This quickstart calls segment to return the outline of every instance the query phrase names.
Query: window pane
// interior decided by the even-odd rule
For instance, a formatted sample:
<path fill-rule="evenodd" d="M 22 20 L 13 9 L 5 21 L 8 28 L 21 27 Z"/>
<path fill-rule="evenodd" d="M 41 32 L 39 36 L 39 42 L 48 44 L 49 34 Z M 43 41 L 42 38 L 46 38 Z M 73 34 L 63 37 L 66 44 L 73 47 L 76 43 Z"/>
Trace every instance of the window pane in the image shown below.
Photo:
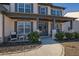
<path fill-rule="evenodd" d="M 32 4 L 25 4 L 25 9 L 30 9 L 31 5 Z"/>
<path fill-rule="evenodd" d="M 19 3 L 19 7 L 24 7 L 24 3 Z"/>
<path fill-rule="evenodd" d="M 30 9 L 25 9 L 26 14 L 27 13 L 30 13 Z"/>
<path fill-rule="evenodd" d="M 18 22 L 17 25 L 17 34 L 24 34 L 24 26 L 23 22 Z"/>
<path fill-rule="evenodd" d="M 31 33 L 31 22 L 25 22 L 25 32 L 27 35 L 30 31 Z"/>
<path fill-rule="evenodd" d="M 19 8 L 19 12 L 24 12 L 24 8 Z"/>
<path fill-rule="evenodd" d="M 25 12 L 27 13 L 31 13 L 32 11 L 32 4 L 25 4 Z"/>

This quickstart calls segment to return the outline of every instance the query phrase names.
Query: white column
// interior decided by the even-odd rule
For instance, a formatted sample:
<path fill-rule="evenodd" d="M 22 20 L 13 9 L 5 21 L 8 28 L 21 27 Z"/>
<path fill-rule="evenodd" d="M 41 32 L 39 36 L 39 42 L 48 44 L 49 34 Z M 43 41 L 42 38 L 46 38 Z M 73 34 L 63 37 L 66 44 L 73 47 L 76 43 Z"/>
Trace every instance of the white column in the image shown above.
<path fill-rule="evenodd" d="M 33 31 L 36 31 L 37 29 L 37 21 L 33 21 Z"/>
<path fill-rule="evenodd" d="M 49 20 L 48 25 L 48 34 L 50 37 L 51 33 L 51 22 Z"/>
<path fill-rule="evenodd" d="M 55 26 L 56 22 L 56 19 L 55 18 L 51 19 L 53 20 L 53 24 L 52 33 L 52 39 L 55 39 L 56 29 L 56 24 Z"/>
<path fill-rule="evenodd" d="M 0 43 L 3 43 L 3 16 L 4 15 L 0 14 Z"/>

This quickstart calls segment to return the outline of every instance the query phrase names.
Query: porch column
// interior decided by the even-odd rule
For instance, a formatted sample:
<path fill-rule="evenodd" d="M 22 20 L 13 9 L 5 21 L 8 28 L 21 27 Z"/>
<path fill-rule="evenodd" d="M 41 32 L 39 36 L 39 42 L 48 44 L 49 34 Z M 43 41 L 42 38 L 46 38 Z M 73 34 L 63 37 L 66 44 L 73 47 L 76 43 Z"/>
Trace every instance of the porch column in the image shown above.
<path fill-rule="evenodd" d="M 70 28 L 72 31 L 73 25 L 73 21 L 71 19 L 70 24 Z"/>
<path fill-rule="evenodd" d="M 37 27 L 37 30 L 35 31 L 39 32 L 39 17 L 36 18 L 37 22 L 37 26 L 36 24 Z"/>
<path fill-rule="evenodd" d="M 70 32 L 74 32 L 73 29 L 73 20 L 71 20 L 70 23 Z"/>
<path fill-rule="evenodd" d="M 37 16 L 37 30 L 39 30 L 39 26 L 38 28 L 39 24 L 39 18 Z"/>
<path fill-rule="evenodd" d="M 55 18 L 51 19 L 53 20 L 52 23 L 53 23 L 52 28 L 52 39 L 55 39 L 56 29 L 56 19 Z"/>
<path fill-rule="evenodd" d="M 55 30 L 56 28 L 56 23 L 55 18 L 51 19 L 53 20 L 53 25 L 52 29 Z"/>

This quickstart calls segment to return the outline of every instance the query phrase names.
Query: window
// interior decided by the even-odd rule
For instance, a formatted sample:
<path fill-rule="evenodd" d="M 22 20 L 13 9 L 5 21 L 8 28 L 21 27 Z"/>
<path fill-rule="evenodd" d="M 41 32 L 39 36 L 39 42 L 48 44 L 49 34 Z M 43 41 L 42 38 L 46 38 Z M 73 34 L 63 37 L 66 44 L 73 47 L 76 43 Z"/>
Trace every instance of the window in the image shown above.
<path fill-rule="evenodd" d="M 47 7 L 43 7 L 39 6 L 39 14 L 46 15 L 48 14 L 48 8 Z"/>
<path fill-rule="evenodd" d="M 55 10 L 51 10 L 51 15 L 56 15 L 56 11 Z"/>
<path fill-rule="evenodd" d="M 60 10 L 51 10 L 51 15 L 60 16 L 62 16 L 62 11 Z"/>
<path fill-rule="evenodd" d="M 20 12 L 31 13 L 33 12 L 33 5 L 29 3 L 23 4 L 25 3 L 17 3 L 19 4 L 15 4 L 15 10 L 16 12 Z"/>
<path fill-rule="evenodd" d="M 17 34 L 19 35 L 27 34 L 32 31 L 30 30 L 32 29 L 31 26 L 31 22 L 17 22 Z"/>
<path fill-rule="evenodd" d="M 25 12 L 27 13 L 31 13 L 32 11 L 32 4 L 25 4 Z"/>

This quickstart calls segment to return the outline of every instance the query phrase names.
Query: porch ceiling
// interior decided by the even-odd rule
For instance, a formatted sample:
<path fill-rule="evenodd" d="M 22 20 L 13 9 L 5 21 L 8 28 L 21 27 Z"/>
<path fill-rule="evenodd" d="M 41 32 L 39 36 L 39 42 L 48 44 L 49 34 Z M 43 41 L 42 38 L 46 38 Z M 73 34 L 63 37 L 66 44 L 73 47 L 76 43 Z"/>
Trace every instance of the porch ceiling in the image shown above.
<path fill-rule="evenodd" d="M 28 19 L 28 18 L 36 20 L 36 18 L 37 18 L 41 19 L 45 21 L 45 20 L 49 21 L 53 21 L 54 18 L 57 22 L 65 22 L 73 20 L 77 19 L 76 18 L 66 17 L 62 16 L 58 16 L 46 15 L 34 14 L 21 13 L 13 12 L 4 12 L 2 13 L 10 18 L 15 19 Z"/>

